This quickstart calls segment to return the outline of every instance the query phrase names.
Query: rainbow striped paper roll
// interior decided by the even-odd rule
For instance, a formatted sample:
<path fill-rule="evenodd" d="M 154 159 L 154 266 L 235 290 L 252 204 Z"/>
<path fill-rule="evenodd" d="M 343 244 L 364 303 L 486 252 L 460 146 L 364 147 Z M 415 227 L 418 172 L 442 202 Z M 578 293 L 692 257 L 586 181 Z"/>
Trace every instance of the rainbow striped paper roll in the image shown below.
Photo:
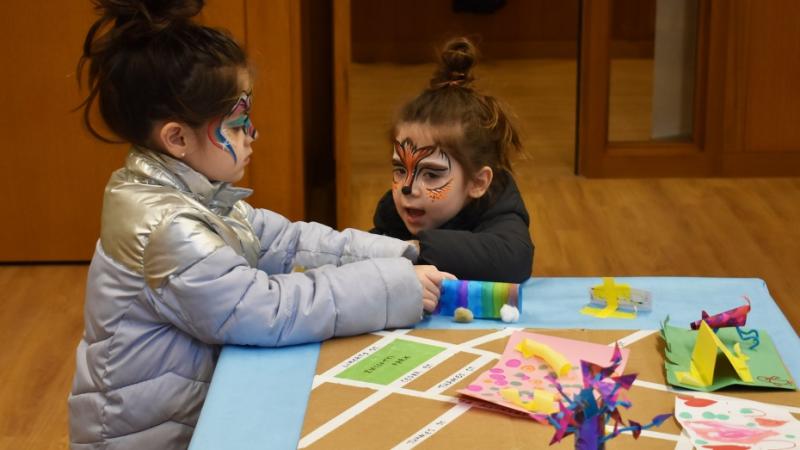
<path fill-rule="evenodd" d="M 469 309 L 477 319 L 501 319 L 500 310 L 503 305 L 507 304 L 518 308 L 521 313 L 522 309 L 521 300 L 519 294 L 519 285 L 512 283 L 460 280 L 443 280 L 441 290 L 439 302 L 434 313 L 449 316 L 453 315 L 456 308 L 463 307 Z"/>

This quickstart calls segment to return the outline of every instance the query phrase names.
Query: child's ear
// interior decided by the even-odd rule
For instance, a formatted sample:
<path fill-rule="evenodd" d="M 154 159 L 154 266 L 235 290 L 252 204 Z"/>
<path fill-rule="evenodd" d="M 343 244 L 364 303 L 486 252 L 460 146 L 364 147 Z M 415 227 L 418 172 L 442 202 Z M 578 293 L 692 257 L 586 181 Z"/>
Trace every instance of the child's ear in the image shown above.
<path fill-rule="evenodd" d="M 187 125 L 176 122 L 165 122 L 157 132 L 157 137 L 162 148 L 168 153 L 174 157 L 180 159 L 185 157 L 190 150 L 190 138 L 191 140 L 190 130 Z"/>
<path fill-rule="evenodd" d="M 493 177 L 493 172 L 491 168 L 487 166 L 483 166 L 472 178 L 468 185 L 468 195 L 472 198 L 476 199 L 482 197 L 486 192 L 491 184 Z"/>

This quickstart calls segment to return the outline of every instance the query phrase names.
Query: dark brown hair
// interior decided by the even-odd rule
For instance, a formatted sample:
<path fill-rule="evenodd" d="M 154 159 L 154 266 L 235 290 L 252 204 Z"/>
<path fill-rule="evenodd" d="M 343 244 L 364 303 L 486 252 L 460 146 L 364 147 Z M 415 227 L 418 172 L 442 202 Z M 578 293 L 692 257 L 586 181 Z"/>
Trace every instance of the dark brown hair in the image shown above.
<path fill-rule="evenodd" d="M 462 37 L 452 39 L 445 44 L 440 54 L 440 61 L 428 87 L 414 99 L 402 107 L 392 130 L 392 138 L 397 137 L 397 129 L 400 124 L 409 123 L 427 124 L 441 129 L 434 137 L 435 141 L 461 164 L 468 177 L 474 176 L 481 167 L 488 166 L 493 170 L 495 176 L 489 191 L 490 195 L 500 188 L 503 178 L 499 176 L 503 170 L 511 171 L 510 157 L 513 152 L 521 152 L 522 146 L 517 131 L 498 101 L 493 96 L 481 94 L 472 88 L 473 77 L 472 70 L 477 60 L 477 50 L 469 39 Z"/>
<path fill-rule="evenodd" d="M 229 111 L 240 94 L 239 69 L 248 67 L 245 52 L 227 32 L 200 25 L 191 20 L 203 8 L 204 0 L 94 0 L 96 10 L 101 17 L 91 26 L 85 39 L 77 70 L 79 85 L 83 77 L 83 70 L 88 63 L 88 94 L 82 105 L 84 122 L 92 135 L 106 142 L 115 142 L 99 133 L 90 121 L 90 111 L 96 101 L 105 124 L 119 139 L 147 147 L 152 126 L 159 120 L 174 120 L 196 127 Z"/>

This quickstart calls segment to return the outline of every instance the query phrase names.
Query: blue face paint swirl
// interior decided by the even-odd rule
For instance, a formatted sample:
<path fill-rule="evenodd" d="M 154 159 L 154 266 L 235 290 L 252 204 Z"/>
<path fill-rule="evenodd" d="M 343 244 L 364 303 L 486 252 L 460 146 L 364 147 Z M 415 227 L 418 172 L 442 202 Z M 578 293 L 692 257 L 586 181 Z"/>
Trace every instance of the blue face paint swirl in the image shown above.
<path fill-rule="evenodd" d="M 251 106 L 251 92 L 243 92 L 239 99 L 229 113 L 219 119 L 209 123 L 207 135 L 210 141 L 217 147 L 228 152 L 232 157 L 236 165 L 238 159 L 233 145 L 223 131 L 223 129 L 230 129 L 234 130 L 240 127 L 250 138 L 255 139 L 257 132 L 250 119 L 249 114 Z M 239 115 L 234 119 L 224 123 L 225 118 Z"/>
<path fill-rule="evenodd" d="M 213 130 L 213 135 L 209 132 L 209 138 L 215 146 L 221 149 L 225 150 L 233 157 L 234 163 L 238 163 L 238 159 L 236 155 L 235 150 L 230 142 L 224 134 L 223 135 L 222 129 L 221 120 L 215 122 L 219 123 Z"/>

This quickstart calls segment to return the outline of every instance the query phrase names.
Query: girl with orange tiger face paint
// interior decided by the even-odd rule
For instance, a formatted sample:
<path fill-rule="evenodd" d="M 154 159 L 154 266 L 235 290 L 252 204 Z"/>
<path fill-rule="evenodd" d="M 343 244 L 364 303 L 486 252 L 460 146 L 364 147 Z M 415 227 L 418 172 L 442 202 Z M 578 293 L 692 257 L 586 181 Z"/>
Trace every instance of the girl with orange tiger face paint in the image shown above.
<path fill-rule="evenodd" d="M 415 235 L 420 231 L 437 228 L 453 218 L 466 204 L 470 198 L 467 191 L 468 184 L 462 166 L 432 139 L 434 129 L 428 124 L 411 123 L 399 125 L 393 144 L 393 182 L 392 195 L 399 215 L 410 232 Z"/>

